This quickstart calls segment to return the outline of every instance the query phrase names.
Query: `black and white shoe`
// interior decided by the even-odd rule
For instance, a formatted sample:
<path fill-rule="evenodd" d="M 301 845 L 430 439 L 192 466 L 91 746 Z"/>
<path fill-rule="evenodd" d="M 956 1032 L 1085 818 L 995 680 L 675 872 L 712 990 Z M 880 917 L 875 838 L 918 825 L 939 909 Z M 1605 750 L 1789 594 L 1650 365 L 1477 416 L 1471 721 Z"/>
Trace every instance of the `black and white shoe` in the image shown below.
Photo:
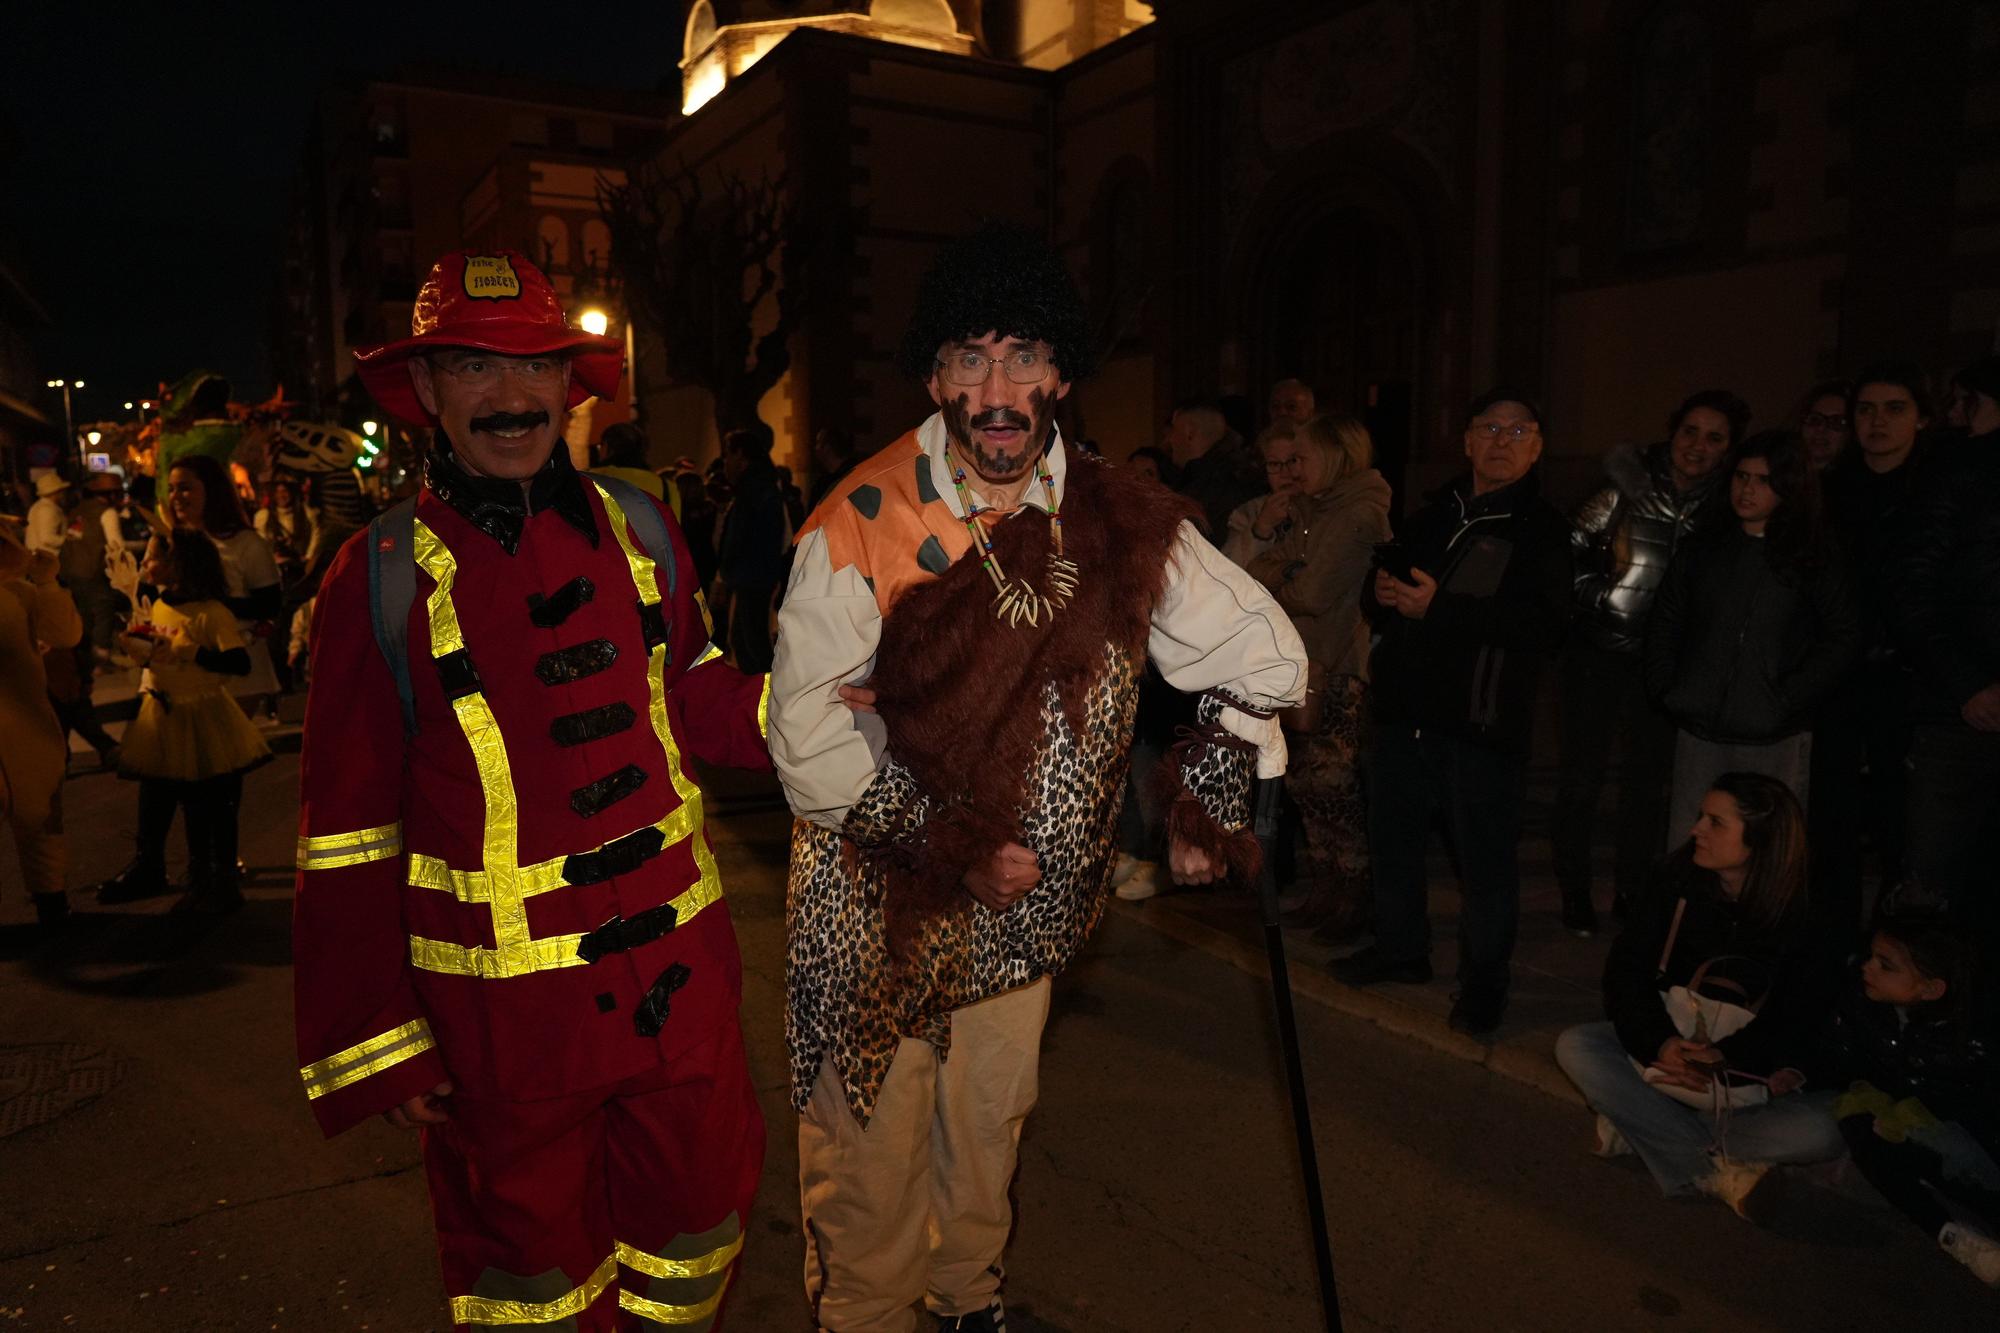
<path fill-rule="evenodd" d="M 939 1317 L 938 1333 L 1006 1333 L 1006 1322 L 1003 1302 L 996 1297 L 991 1305 L 985 1310 L 967 1314 Z"/>

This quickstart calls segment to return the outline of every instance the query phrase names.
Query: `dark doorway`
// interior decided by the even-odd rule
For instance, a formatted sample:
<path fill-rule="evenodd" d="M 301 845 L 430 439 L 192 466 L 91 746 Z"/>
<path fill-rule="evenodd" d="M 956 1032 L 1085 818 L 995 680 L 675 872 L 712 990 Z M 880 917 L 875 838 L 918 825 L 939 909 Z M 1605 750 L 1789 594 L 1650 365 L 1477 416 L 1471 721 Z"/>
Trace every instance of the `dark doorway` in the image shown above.
<path fill-rule="evenodd" d="M 1307 226 L 1290 245 L 1271 256 L 1263 285 L 1265 318 L 1258 322 L 1258 394 L 1278 379 L 1294 374 L 1315 388 L 1319 409 L 1345 411 L 1360 417 L 1373 435 L 1378 467 L 1395 491 L 1394 512 L 1400 514 L 1410 449 L 1422 334 L 1422 273 L 1407 238 L 1373 210 L 1344 207 Z"/>

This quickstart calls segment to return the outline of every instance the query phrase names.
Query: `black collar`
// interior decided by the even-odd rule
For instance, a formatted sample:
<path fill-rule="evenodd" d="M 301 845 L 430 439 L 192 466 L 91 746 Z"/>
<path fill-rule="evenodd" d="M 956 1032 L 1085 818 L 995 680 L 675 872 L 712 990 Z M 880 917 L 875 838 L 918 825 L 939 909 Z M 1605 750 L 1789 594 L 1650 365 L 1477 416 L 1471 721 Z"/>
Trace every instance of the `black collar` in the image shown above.
<path fill-rule="evenodd" d="M 472 476 L 461 467 L 441 431 L 434 435 L 435 445 L 425 463 L 425 484 L 434 494 L 511 555 L 516 552 L 524 522 L 531 514 L 553 509 L 596 546 L 599 540 L 598 528 L 581 479 L 569 459 L 566 445 L 559 440 L 546 466 L 532 478 L 526 490 L 516 481 Z"/>

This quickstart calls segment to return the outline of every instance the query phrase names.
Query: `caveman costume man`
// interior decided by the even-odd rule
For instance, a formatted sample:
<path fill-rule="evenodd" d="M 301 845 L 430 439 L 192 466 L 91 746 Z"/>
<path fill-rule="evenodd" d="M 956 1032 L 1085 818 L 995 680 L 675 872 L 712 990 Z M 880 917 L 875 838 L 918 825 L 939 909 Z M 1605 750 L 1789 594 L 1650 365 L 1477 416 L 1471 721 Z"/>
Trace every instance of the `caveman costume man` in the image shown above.
<path fill-rule="evenodd" d="M 1189 522 L 1195 510 L 1156 484 L 1068 449 L 1052 423 L 1056 404 L 1089 369 L 1088 328 L 1070 278 L 1049 248 L 1029 233 L 993 226 L 947 247 L 923 282 L 901 360 L 941 410 L 851 473 L 804 525 L 781 618 L 770 710 L 770 749 L 796 815 L 789 893 L 788 1028 L 807 1246 L 806 1287 L 821 1328 L 841 1333 L 915 1329 L 920 1299 L 947 1329 L 1003 1329 L 1000 1282 L 1020 1132 L 1036 1097 L 1038 1051 L 1051 982 L 1087 940 L 1105 904 L 1142 666 L 1149 655 L 1175 687 L 1200 696 L 1201 733 L 1172 758 L 1171 863 L 1183 881 L 1253 873 L 1258 861 L 1248 822 L 1250 779 L 1262 748 L 1266 775 L 1282 770 L 1282 744 L 1271 710 L 1303 698 L 1307 660 L 1297 632 L 1265 591 L 1219 554 Z"/>
<path fill-rule="evenodd" d="M 615 391 L 622 360 L 617 342 L 570 328 L 549 280 L 519 253 L 446 254 L 418 294 L 411 338 L 356 352 L 363 381 L 388 412 L 434 431 L 421 493 L 344 544 L 319 592 L 305 733 L 295 929 L 296 1021 L 305 1095 L 329 1136 L 375 1114 L 420 1130 L 453 1323 L 460 1328 L 716 1329 L 763 1157 L 763 1133 L 738 1026 L 740 957 L 685 756 L 752 769 L 769 765 L 761 727 L 765 683 L 716 661 L 692 560 L 671 517 L 632 487 L 579 476 L 561 442 L 568 408 Z"/>

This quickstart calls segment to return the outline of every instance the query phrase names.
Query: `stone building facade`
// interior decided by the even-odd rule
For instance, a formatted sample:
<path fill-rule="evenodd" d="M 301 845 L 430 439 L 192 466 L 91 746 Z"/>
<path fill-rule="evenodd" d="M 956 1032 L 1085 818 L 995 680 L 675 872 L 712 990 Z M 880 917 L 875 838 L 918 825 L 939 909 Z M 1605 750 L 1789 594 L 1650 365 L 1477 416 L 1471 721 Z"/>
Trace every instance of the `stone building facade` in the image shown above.
<path fill-rule="evenodd" d="M 1688 390 L 1723 383 L 1746 395 L 1762 423 L 1785 420 L 1807 383 L 1885 354 L 1913 356 L 1939 372 L 1992 347 L 2000 302 L 2000 27 L 1989 6 L 1860 0 L 1397 0 L 1299 2 L 938 0 L 964 49 L 868 31 L 868 5 L 701 0 L 688 11 L 706 43 L 751 24 L 762 49 L 667 130 L 661 160 L 709 173 L 782 165 L 813 208 L 842 210 L 853 244 L 818 267 L 793 369 L 763 410 L 794 460 L 820 424 L 884 442 L 926 408 L 919 388 L 899 382 L 888 361 L 924 261 L 940 240 L 990 215 L 1046 227 L 1084 282 L 1107 352 L 1103 373 L 1075 397 L 1079 428 L 1115 457 L 1152 440 L 1176 399 L 1239 392 L 1260 405 L 1270 382 L 1295 373 L 1372 424 L 1391 476 L 1423 486 L 1457 466 L 1457 412 L 1484 385 L 1505 380 L 1541 397 L 1549 413 L 1549 472 L 1559 491 L 1580 490 L 1613 443 L 1658 437 L 1664 412 Z M 713 444 L 690 393 L 662 385 L 644 407 L 685 452 Z"/>

